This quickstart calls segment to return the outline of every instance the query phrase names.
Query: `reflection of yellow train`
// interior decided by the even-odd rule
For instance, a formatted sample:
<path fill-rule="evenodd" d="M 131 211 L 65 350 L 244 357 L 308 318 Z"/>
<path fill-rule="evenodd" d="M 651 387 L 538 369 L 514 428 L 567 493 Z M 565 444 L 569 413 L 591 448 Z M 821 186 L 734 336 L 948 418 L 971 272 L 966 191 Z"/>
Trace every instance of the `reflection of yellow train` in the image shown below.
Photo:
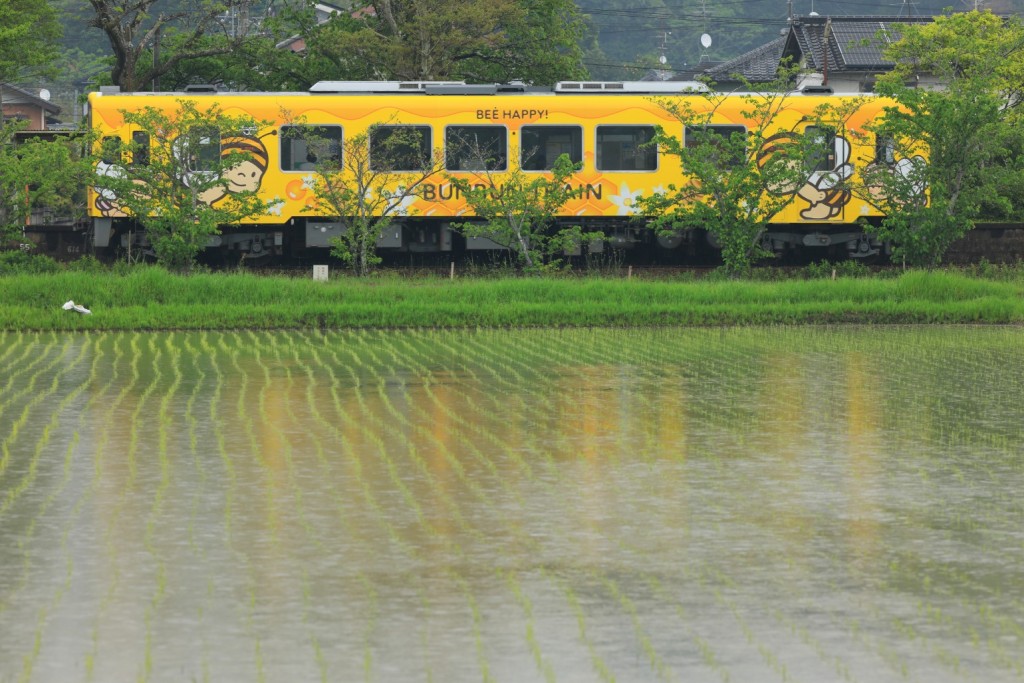
<path fill-rule="evenodd" d="M 172 112 L 184 98 L 194 101 L 201 111 L 215 102 L 226 114 L 276 122 L 277 129 L 221 139 L 221 146 L 236 145 L 252 154 L 253 161 L 247 181 L 274 207 L 249 225 L 229 230 L 216 239 L 221 247 L 251 254 L 326 246 L 343 228 L 343 217 L 319 215 L 313 195 L 313 161 L 302 135 L 289 134 L 290 121 L 300 121 L 344 149 L 345 140 L 367 132 L 372 124 L 393 126 L 418 139 L 422 148 L 444 155 L 444 171 L 429 179 L 377 242 L 380 250 L 414 252 L 441 252 L 498 247 L 486 239 L 464 240 L 449 228 L 453 218 L 467 213 L 466 202 L 443 174 L 472 173 L 473 165 L 454 152 L 453 141 L 470 137 L 487 145 L 499 185 L 502 169 L 543 173 L 562 152 L 583 166 L 572 180 L 577 196 L 564 207 L 565 219 L 608 234 L 610 244 L 622 247 L 644 244 L 663 249 L 676 249 L 695 235 L 656 238 L 632 218 L 636 198 L 683 181 L 678 161 L 647 145 L 659 125 L 670 131 L 681 126 L 655 101 L 697 84 L 663 83 L 561 83 L 545 90 L 520 86 L 479 86 L 447 83 L 325 82 L 304 93 L 95 93 L 90 96 L 91 125 L 99 136 L 144 143 L 145 133 L 126 127 L 121 112 L 152 106 Z M 843 130 L 809 129 L 812 112 L 825 101 L 840 102 L 842 96 L 793 94 L 777 117 L 777 129 L 812 134 L 822 145 L 819 167 L 809 170 L 806 185 L 794 191 L 794 202 L 775 218 L 765 244 L 778 250 L 801 245 L 839 246 L 855 256 L 874 253 L 874 247 L 854 225 L 856 219 L 879 216 L 878 211 L 839 187 L 878 155 L 872 140 L 849 134 L 881 114 L 885 101 L 868 96 Z M 126 239 L 128 222 L 93 192 L 89 200 L 96 246 L 103 247 Z M 736 96 L 717 109 L 712 122 L 726 134 L 749 124 L 740 113 L 747 106 Z M 704 98 L 692 95 L 694 107 L 703 107 Z"/>

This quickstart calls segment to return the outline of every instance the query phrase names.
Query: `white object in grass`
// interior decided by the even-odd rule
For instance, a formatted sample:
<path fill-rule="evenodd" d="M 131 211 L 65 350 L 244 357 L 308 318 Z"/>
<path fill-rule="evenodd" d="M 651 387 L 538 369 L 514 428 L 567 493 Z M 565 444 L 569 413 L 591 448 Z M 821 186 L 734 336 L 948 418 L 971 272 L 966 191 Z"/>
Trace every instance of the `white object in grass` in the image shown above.
<path fill-rule="evenodd" d="M 73 310 L 79 313 L 84 314 L 91 314 L 91 310 L 80 304 L 75 304 L 74 300 L 69 300 L 62 306 L 64 310 L 68 310 L 69 311 Z"/>

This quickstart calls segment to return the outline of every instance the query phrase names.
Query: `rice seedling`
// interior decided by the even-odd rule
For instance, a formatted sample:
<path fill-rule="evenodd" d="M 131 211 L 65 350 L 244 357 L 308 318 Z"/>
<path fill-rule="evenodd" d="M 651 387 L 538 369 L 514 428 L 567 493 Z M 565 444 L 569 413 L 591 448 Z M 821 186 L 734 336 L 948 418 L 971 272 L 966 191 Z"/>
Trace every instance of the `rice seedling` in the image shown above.
<path fill-rule="evenodd" d="M 613 683 L 616 679 L 609 666 L 600 655 L 597 648 L 588 634 L 586 615 L 572 587 L 566 580 L 551 575 L 545 571 L 546 577 L 560 587 L 567 603 L 575 616 L 580 639 L 584 644 L 590 656 L 592 667 L 600 679 L 606 683 Z"/>
<path fill-rule="evenodd" d="M 0 602 L 0 615 L 9 601 L 14 600 L 17 593 L 28 584 L 30 567 L 30 553 L 28 549 L 34 538 L 40 522 L 45 520 L 48 512 L 62 495 L 71 480 L 72 458 L 80 443 L 80 433 L 84 424 L 86 412 L 81 412 L 64 453 L 60 480 L 43 501 L 25 527 L 18 540 L 18 548 L 23 557 L 23 571 L 17 587 L 6 594 L 4 602 Z M 40 608 L 31 652 L 24 654 L 21 680 L 30 680 L 35 662 L 39 656 L 43 635 L 49 616 L 61 601 L 69 588 L 74 564 L 66 546 L 72 526 L 68 525 L 59 539 L 67 568 L 62 582 L 53 595 L 51 600 Z M 54 414 L 62 414 L 81 392 L 95 380 L 98 365 L 104 353 L 98 343 L 94 349 L 88 343 L 83 346 L 82 355 L 92 356 L 88 380 L 79 386 L 60 402 Z M 37 443 L 35 450 L 37 454 L 41 452 L 52 430 L 51 426 L 55 420 L 52 416 L 43 435 Z M 73 517 L 79 510 L 86 497 L 80 497 L 72 511 Z M 33 455 L 31 468 L 34 476 L 36 464 L 40 461 L 38 455 Z M 99 395 L 94 395 L 86 405 L 86 409 L 99 400 Z"/>
<path fill-rule="evenodd" d="M 49 420 L 45 423 L 29 458 L 25 474 L 17 483 L 7 489 L 6 495 L 0 503 L 0 519 L 15 502 L 33 483 L 36 477 L 39 463 L 50 440 L 52 432 L 57 426 L 60 415 L 84 390 L 87 385 L 81 384 L 65 395 L 51 411 Z M 9 462 L 11 449 L 21 428 L 25 425 L 34 407 L 45 403 L 47 399 L 61 390 L 61 380 L 74 375 L 77 368 L 91 352 L 91 345 L 88 341 L 80 349 L 76 356 L 70 359 L 63 357 L 69 345 L 65 344 L 57 360 L 64 360 L 64 367 L 59 373 L 55 374 L 49 386 L 27 403 L 21 414 L 15 421 L 9 434 L 2 443 L 3 459 L 2 466 Z M 5 467 L 0 466 L 0 476 L 4 473 Z"/>
<path fill-rule="evenodd" d="M 0 643 L 0 679 L 19 676 L 30 660 L 34 677 L 62 641 L 53 626 L 86 605 L 86 642 L 77 653 L 82 679 L 110 679 L 116 621 L 130 613 L 141 626 L 125 648 L 133 677 L 157 679 L 168 665 L 166 646 L 185 642 L 174 618 L 194 614 L 193 677 L 214 680 L 227 675 L 217 654 L 229 650 L 249 679 L 277 680 L 285 661 L 320 680 L 452 675 L 446 656 L 466 671 L 504 681 L 513 665 L 544 681 L 560 679 L 564 667 L 609 680 L 765 677 L 790 680 L 1011 679 L 1020 678 L 1023 602 L 1013 570 L 1024 551 L 1014 532 L 1024 505 L 1015 494 L 1020 478 L 1019 330 L 989 328 L 844 330 L 767 329 L 692 330 L 426 331 L 88 335 L 86 354 L 71 373 L 56 363 L 4 415 L 5 421 L 60 376 L 57 388 L 12 441 L 0 497 L 24 488 L 1 514 L 27 531 L 23 554 L 16 546 L 0 577 L 0 611 L 31 626 L 17 641 Z M 80 561 L 92 535 L 103 576 L 85 591 L 60 592 L 97 561 Z M 396 632 L 406 633 L 401 662 L 387 657 Z M 59 354 L 64 337 L 40 335 L 48 354 Z M 33 456 L 47 420 L 55 423 L 39 456 Z M 47 578 L 38 573 L 42 558 L 60 567 Z M 61 363 L 69 363 L 82 347 L 80 337 Z M 92 466 L 83 487 L 79 457 Z M 37 358 L 11 348 L 8 360 Z"/>
<path fill-rule="evenodd" d="M 615 581 L 604 575 L 601 580 L 606 589 L 621 606 L 631 619 L 636 637 L 653 670 L 661 680 L 669 681 L 677 679 L 671 668 L 663 659 L 656 650 L 649 635 L 643 627 L 637 607 L 622 591 Z"/>
<path fill-rule="evenodd" d="M 41 392 L 37 390 L 36 386 L 40 378 L 44 377 L 54 368 L 61 363 L 64 355 L 72 342 L 68 337 L 56 353 L 52 352 L 56 345 L 56 339 L 43 348 L 43 353 L 39 354 L 41 359 L 49 359 L 49 362 L 41 367 L 34 367 L 24 370 L 27 376 L 26 387 L 22 390 L 13 393 L 10 398 L 0 405 L 0 417 L 7 406 L 15 405 L 15 401 L 23 397 L 28 397 L 19 414 L 11 419 L 9 429 L 0 442 L 0 481 L 3 478 L 11 458 L 11 445 L 18 437 L 19 433 L 26 423 L 34 407 L 40 404 L 45 397 L 53 394 L 57 387 L 52 382 L 48 389 Z"/>

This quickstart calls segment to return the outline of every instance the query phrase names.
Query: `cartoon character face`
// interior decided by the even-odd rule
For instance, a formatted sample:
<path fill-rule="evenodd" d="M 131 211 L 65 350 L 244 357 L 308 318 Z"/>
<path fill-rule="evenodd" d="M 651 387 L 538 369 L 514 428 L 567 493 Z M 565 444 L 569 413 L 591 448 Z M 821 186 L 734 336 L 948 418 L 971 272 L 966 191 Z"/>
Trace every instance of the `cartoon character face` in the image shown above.
<path fill-rule="evenodd" d="M 209 189 L 200 194 L 199 199 L 205 203 L 212 204 L 225 198 L 230 194 L 237 194 L 245 192 L 256 192 L 261 185 L 268 163 L 268 151 L 260 139 L 250 135 L 235 135 L 222 137 L 220 155 L 222 162 L 233 155 L 245 154 L 246 158 L 224 171 L 222 177 L 225 182 Z"/>
<path fill-rule="evenodd" d="M 259 189 L 265 168 L 261 168 L 258 164 L 250 160 L 245 160 L 227 171 L 225 175 L 228 185 L 228 193 L 254 192 Z"/>

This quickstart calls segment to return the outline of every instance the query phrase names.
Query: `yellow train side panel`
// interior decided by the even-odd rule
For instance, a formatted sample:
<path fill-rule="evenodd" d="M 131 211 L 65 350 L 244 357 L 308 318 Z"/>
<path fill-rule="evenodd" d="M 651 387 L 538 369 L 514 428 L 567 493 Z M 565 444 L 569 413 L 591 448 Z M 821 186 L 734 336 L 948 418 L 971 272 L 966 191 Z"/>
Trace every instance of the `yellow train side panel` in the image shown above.
<path fill-rule="evenodd" d="M 117 136 L 126 141 L 132 138 L 121 113 L 151 106 L 171 114 L 185 98 L 202 110 L 216 103 L 226 115 L 245 115 L 272 124 L 257 134 L 265 148 L 268 165 L 259 187 L 260 197 L 277 205 L 253 223 L 282 224 L 294 217 L 317 217 L 309 172 L 282 170 L 279 127 L 291 123 L 342 126 L 344 139 L 364 133 L 374 124 L 411 124 L 431 126 L 433 148 L 442 148 L 447 125 L 503 125 L 508 130 L 510 164 L 519 160 L 521 132 L 523 125 L 581 126 L 583 138 L 583 168 L 571 181 L 579 195 L 565 206 L 565 215 L 600 217 L 633 215 L 636 198 L 684 181 L 677 159 L 660 154 L 656 171 L 599 171 L 595 159 L 597 125 L 656 125 L 681 137 L 681 125 L 659 106 L 654 96 L 618 94 L 542 94 L 476 95 L 255 93 L 169 94 L 91 94 L 90 109 L 93 129 L 102 137 Z M 837 136 L 834 172 L 850 176 L 874 160 L 874 143 L 857 134 L 891 102 L 868 95 Z M 847 193 L 817 202 L 796 195 L 791 206 L 774 219 L 775 223 L 813 224 L 850 223 L 863 216 L 878 216 L 878 211 Z M 467 207 L 441 173 L 425 185 L 421 196 L 406 207 L 410 216 L 448 217 L 466 214 Z M 780 129 L 802 130 L 801 122 L 809 119 L 818 105 L 843 101 L 841 96 L 793 96 L 789 98 L 775 125 Z M 738 97 L 732 97 L 717 110 L 714 123 L 748 125 L 741 112 L 748 106 Z M 96 193 L 90 192 L 90 214 L 95 217 L 103 215 L 95 206 Z M 808 186 L 828 184 L 825 178 L 808 178 Z M 696 108 L 706 102 L 700 96 L 687 96 Z"/>

